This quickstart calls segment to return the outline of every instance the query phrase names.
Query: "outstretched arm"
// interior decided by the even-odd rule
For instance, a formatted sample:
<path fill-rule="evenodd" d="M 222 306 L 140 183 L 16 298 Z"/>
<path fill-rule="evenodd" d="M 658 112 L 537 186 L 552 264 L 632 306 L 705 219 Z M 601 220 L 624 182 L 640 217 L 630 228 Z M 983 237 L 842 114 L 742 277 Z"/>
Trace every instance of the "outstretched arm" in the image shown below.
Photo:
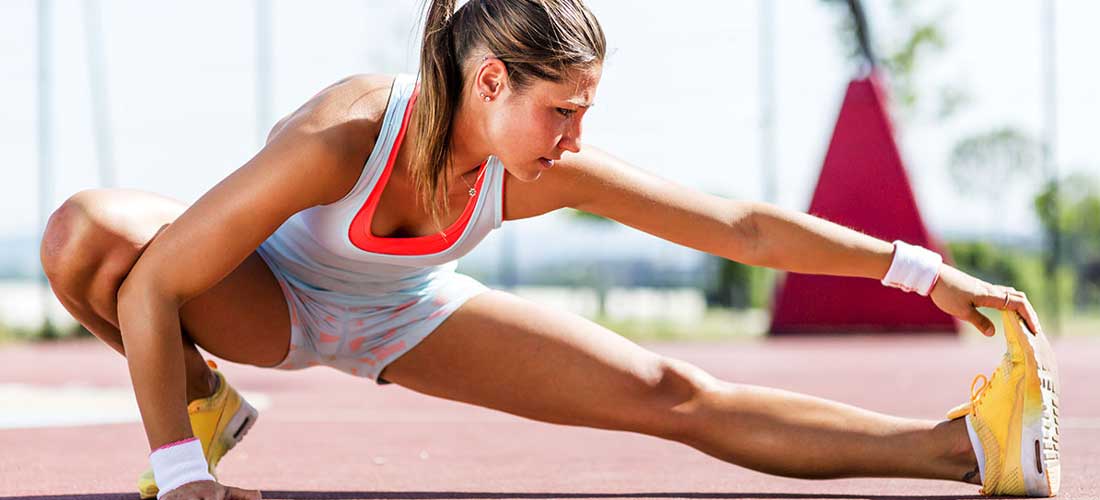
<path fill-rule="evenodd" d="M 739 259 L 732 256 L 728 258 L 749 264 L 802 273 L 862 277 L 880 279 L 884 277 L 891 264 L 894 249 L 892 244 L 829 221 L 808 214 L 787 210 L 767 203 L 739 202 L 746 204 L 746 216 L 741 222 L 749 227 L 740 234 L 746 234 L 753 239 L 752 251 Z"/>
<path fill-rule="evenodd" d="M 893 262 L 895 245 L 820 218 L 764 203 L 726 199 L 686 187 L 634 167 L 597 149 L 587 146 L 581 153 L 569 156 L 559 164 L 563 167 L 548 184 L 566 197 L 566 205 L 610 218 L 667 240 L 738 262 L 802 273 L 884 279 Z M 973 324 L 986 335 L 994 335 L 994 325 L 976 310 L 977 306 L 1016 310 L 1034 332 L 1040 329 L 1037 316 L 1023 292 L 1007 287 L 991 285 L 943 263 L 930 296 L 936 305 L 946 312 Z"/>

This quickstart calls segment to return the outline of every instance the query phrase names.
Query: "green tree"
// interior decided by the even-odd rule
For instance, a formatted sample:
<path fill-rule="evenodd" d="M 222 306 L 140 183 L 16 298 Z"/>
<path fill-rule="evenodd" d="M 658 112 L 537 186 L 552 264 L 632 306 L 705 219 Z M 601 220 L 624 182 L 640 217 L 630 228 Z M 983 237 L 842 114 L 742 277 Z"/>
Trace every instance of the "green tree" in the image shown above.
<path fill-rule="evenodd" d="M 1060 283 L 1058 300 L 1080 307 L 1096 308 L 1100 301 L 1100 185 L 1095 177 L 1083 174 L 1075 174 L 1058 181 L 1047 182 L 1035 199 L 1035 209 L 1045 234 L 1052 235 L 1057 231 L 1062 235 L 1064 264 L 1073 272 L 1071 283 Z"/>
<path fill-rule="evenodd" d="M 1038 143 L 1024 132 L 1014 127 L 1002 126 L 962 138 L 953 146 L 948 164 L 948 169 L 956 190 L 959 194 L 980 196 L 998 208 L 987 213 L 993 218 L 989 223 L 990 227 L 998 225 L 1004 231 L 1013 221 L 1003 216 L 1017 199 L 1004 195 L 1014 186 L 1024 182 L 1034 183 L 1039 166 Z"/>
<path fill-rule="evenodd" d="M 774 270 L 767 268 L 747 265 L 727 259 L 717 258 L 716 272 L 707 287 L 708 302 L 725 307 L 740 308 L 765 308 L 770 306 L 771 293 L 774 286 L 776 275 Z"/>
<path fill-rule="evenodd" d="M 930 83 L 921 81 L 922 70 L 934 63 L 948 49 L 948 39 L 943 28 L 952 13 L 945 3 L 917 2 L 913 0 L 892 0 L 885 11 L 886 19 L 870 19 L 869 29 L 873 34 L 875 25 L 889 27 L 878 32 L 889 34 L 880 38 L 869 36 L 870 42 L 881 56 L 874 64 L 884 70 L 890 84 L 890 93 L 894 106 L 890 109 L 896 118 L 904 122 L 912 121 L 923 115 L 936 122 L 948 119 L 964 108 L 970 100 L 968 93 L 948 80 L 933 83 L 932 95 L 936 100 L 922 109 L 927 102 L 928 91 L 922 89 Z M 850 60 L 862 63 L 863 57 L 859 42 L 857 23 L 850 11 L 847 0 L 821 0 L 838 12 L 837 32 Z"/>
<path fill-rule="evenodd" d="M 583 273 L 591 280 L 592 285 L 595 290 L 597 298 L 597 316 L 604 317 L 606 310 L 605 306 L 608 290 L 613 286 L 612 279 L 601 265 L 593 265 L 588 272 Z M 607 225 L 617 222 L 602 216 L 585 211 L 567 208 L 570 217 L 583 223 Z"/>

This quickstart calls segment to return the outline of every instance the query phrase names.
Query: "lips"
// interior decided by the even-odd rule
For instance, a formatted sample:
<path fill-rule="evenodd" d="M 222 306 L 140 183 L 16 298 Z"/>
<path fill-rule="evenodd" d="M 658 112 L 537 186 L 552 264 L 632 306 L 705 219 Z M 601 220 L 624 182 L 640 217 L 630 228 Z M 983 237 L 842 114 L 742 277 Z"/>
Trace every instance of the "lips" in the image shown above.
<path fill-rule="evenodd" d="M 554 166 L 553 165 L 554 160 L 545 158 L 539 158 L 540 165 L 545 169 L 548 169 Z"/>

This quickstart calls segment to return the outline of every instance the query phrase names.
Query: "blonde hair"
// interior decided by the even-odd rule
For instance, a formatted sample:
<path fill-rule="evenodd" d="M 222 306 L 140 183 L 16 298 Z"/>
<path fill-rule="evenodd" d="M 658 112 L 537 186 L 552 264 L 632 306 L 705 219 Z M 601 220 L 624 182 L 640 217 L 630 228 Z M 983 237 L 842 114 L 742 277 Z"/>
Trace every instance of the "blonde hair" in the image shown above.
<path fill-rule="evenodd" d="M 455 11 L 456 0 L 426 0 L 424 7 L 427 12 L 420 56 L 420 92 L 413 111 L 418 127 L 411 132 L 416 141 L 409 168 L 415 189 L 423 206 L 427 207 L 436 226 L 440 226 L 439 213 L 450 209 L 446 194 L 450 190 L 447 173 L 452 167 L 450 140 L 454 118 L 465 82 L 464 64 L 474 51 L 486 51 L 505 64 L 511 91 L 521 95 L 536 79 L 559 83 L 570 77 L 573 71 L 602 64 L 605 55 L 606 41 L 598 20 L 580 0 L 470 0 Z M 441 205 L 439 194 L 444 193 Z"/>

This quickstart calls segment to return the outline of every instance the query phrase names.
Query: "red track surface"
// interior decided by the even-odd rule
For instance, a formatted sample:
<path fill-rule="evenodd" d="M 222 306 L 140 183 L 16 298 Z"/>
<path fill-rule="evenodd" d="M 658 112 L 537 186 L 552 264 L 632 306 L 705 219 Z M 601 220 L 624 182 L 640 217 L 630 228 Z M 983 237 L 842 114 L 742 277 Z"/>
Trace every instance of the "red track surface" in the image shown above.
<path fill-rule="evenodd" d="M 321 499 L 385 498 L 408 499 L 506 498 L 718 498 L 795 499 L 978 498 L 977 487 L 946 481 L 885 479 L 801 480 L 769 476 L 719 461 L 684 445 L 636 434 L 552 425 L 418 394 L 395 385 L 383 387 L 322 367 L 292 373 L 224 363 L 220 366 L 237 389 L 266 394 L 272 401 L 246 439 L 222 461 L 218 473 L 225 484 L 262 490 L 265 498 Z M 948 408 L 966 399 L 973 374 L 992 372 L 1003 350 L 1002 338 L 961 340 L 938 338 L 806 338 L 697 344 L 647 344 L 654 351 L 693 362 L 722 379 L 794 390 L 897 415 L 938 420 Z M 136 498 L 135 477 L 147 464 L 148 447 L 140 423 L 0 430 L 0 500 L 16 497 L 101 499 Z M 1063 386 L 1063 499 L 1100 499 L 1100 398 L 1094 384 L 1100 374 L 1100 341 L 1072 337 L 1055 342 Z M 46 386 L 78 381 L 101 387 L 131 388 L 124 359 L 94 339 L 55 345 L 20 345 L 0 347 L 0 382 Z M 2 412 L 19 412 L 20 408 L 1 408 Z"/>

